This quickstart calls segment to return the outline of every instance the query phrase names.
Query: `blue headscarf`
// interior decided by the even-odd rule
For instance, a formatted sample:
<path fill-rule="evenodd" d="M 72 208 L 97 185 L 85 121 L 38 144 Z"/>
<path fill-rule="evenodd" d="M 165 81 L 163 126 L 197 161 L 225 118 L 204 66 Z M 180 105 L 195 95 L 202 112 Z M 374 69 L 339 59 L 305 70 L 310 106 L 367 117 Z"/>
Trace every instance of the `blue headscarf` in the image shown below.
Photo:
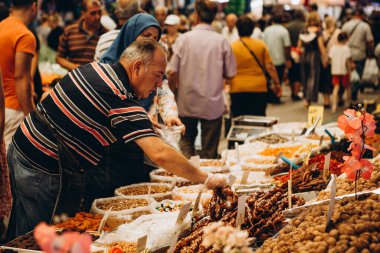
<path fill-rule="evenodd" d="M 123 52 L 131 43 L 135 41 L 138 36 L 147 28 L 153 26 L 157 28 L 159 31 L 158 41 L 161 36 L 161 28 L 157 20 L 151 15 L 145 13 L 141 13 L 135 15 L 126 22 L 121 29 L 118 35 L 114 41 L 111 46 L 103 55 L 100 60 L 103 63 L 114 63 L 118 62 L 120 57 Z"/>

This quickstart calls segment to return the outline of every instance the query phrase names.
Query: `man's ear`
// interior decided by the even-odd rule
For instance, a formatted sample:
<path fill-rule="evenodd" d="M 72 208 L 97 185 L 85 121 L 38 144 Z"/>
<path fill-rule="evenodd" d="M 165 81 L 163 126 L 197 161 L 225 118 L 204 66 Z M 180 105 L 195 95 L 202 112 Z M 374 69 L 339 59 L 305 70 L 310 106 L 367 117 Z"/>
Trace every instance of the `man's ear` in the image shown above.
<path fill-rule="evenodd" d="M 139 74 L 140 69 L 143 67 L 143 62 L 139 59 L 140 60 L 136 60 L 133 64 L 132 67 L 133 71 L 137 77 Z"/>

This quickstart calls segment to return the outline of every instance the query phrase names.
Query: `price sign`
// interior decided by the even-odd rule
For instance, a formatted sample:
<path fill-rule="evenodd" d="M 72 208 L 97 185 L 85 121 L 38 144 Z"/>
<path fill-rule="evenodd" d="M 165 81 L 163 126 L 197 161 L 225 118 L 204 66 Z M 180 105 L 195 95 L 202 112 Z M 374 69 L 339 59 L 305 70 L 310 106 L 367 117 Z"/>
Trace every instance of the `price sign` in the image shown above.
<path fill-rule="evenodd" d="M 176 227 L 177 227 L 182 224 L 186 216 L 190 209 L 191 203 L 189 202 L 181 207 L 178 217 L 176 221 Z M 180 231 L 176 231 L 174 235 L 173 236 L 172 241 L 170 247 L 167 252 L 169 253 L 173 253 L 175 248 L 175 246 L 178 240 L 179 234 L 180 236 Z"/>
<path fill-rule="evenodd" d="M 280 151 L 276 156 L 273 162 L 273 164 L 279 163 L 278 162 L 278 161 L 282 155 L 283 153 L 283 151 Z"/>
<path fill-rule="evenodd" d="M 195 167 L 199 168 L 200 166 L 200 161 L 201 163 L 200 159 L 200 156 L 192 156 L 190 159 L 190 161 Z"/>
<path fill-rule="evenodd" d="M 327 215 L 327 220 L 325 228 L 326 233 L 328 231 L 329 225 L 330 225 L 333 212 L 334 204 L 335 206 L 336 188 L 336 175 L 334 174 L 332 174 L 332 179 L 330 194 L 330 198 L 329 207 Z"/>
<path fill-rule="evenodd" d="M 248 197 L 244 194 L 238 198 L 238 209 L 236 221 L 236 227 L 240 228 L 240 226 L 244 223 L 245 219 L 245 206 L 247 198 Z"/>
<path fill-rule="evenodd" d="M 146 248 L 147 239 L 147 235 L 146 235 L 142 237 L 140 237 L 137 241 L 137 253 L 139 253 L 143 252 Z"/>
<path fill-rule="evenodd" d="M 326 182 L 327 180 L 327 176 L 328 178 L 330 164 L 331 158 L 331 152 L 326 155 L 325 156 L 324 166 L 323 171 L 323 177 Z"/>
<path fill-rule="evenodd" d="M 236 179 L 236 176 L 235 176 L 231 174 L 229 176 L 229 186 L 231 186 L 231 188 L 234 183 Z"/>
<path fill-rule="evenodd" d="M 248 179 L 250 171 L 249 170 L 245 170 L 247 171 L 244 171 L 242 175 L 241 184 L 247 184 Z"/>
<path fill-rule="evenodd" d="M 308 127 L 310 127 L 314 125 L 317 120 L 318 117 L 320 117 L 320 119 L 317 125 L 320 126 L 322 125 L 324 112 L 324 107 L 322 106 L 309 106 L 308 113 Z"/>

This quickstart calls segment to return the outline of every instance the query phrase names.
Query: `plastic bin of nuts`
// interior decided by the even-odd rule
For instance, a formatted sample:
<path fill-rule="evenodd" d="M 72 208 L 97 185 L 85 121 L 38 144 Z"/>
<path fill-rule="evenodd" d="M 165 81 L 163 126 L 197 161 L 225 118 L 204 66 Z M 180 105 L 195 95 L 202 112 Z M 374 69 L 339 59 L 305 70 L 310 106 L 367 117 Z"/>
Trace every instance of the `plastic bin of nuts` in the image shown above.
<path fill-rule="evenodd" d="M 143 183 L 139 184 L 134 184 L 117 188 L 115 191 L 115 195 L 118 196 L 125 196 L 126 198 L 135 199 L 144 199 L 148 198 L 148 194 L 149 188 L 150 186 L 150 197 L 154 198 L 156 201 L 160 201 L 166 199 L 171 199 L 171 185 L 163 183 Z"/>
<path fill-rule="evenodd" d="M 193 185 L 194 183 L 184 178 L 175 176 L 175 175 L 165 170 L 166 169 L 159 169 L 151 171 L 149 175 L 150 175 L 151 182 L 166 183 L 172 185 L 175 183 L 175 186 L 179 186 L 178 187 L 182 186 Z"/>
<path fill-rule="evenodd" d="M 150 214 L 153 206 L 157 203 L 152 197 L 149 202 L 146 198 L 135 199 L 131 199 L 121 196 L 116 197 L 104 198 L 94 200 L 91 209 L 91 213 L 103 215 L 107 213 L 111 209 L 107 223 L 111 227 L 116 227 L 121 224 L 130 222 L 141 216 L 141 215 Z"/>

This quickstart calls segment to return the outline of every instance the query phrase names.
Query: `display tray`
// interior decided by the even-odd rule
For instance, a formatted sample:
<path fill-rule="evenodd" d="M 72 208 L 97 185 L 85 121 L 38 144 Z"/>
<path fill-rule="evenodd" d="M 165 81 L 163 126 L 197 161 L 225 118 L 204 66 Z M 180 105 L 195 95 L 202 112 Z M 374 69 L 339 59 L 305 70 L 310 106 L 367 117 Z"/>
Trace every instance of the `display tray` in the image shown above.
<path fill-rule="evenodd" d="M 230 141 L 234 141 L 243 143 L 247 138 L 253 136 L 257 136 L 263 133 L 268 131 L 268 128 L 262 127 L 243 126 L 239 126 L 233 125 L 235 126 L 231 127 L 229 132 L 227 136 L 227 140 Z"/>
<path fill-rule="evenodd" d="M 258 126 L 269 127 L 274 125 L 278 122 L 278 118 L 272 117 L 253 116 L 251 115 L 243 115 L 233 119 L 233 123 L 236 125 L 254 126 Z"/>
<path fill-rule="evenodd" d="M 37 244 L 33 235 L 34 231 L 31 231 L 27 233 L 18 237 L 11 241 L 1 246 L 0 247 L 1 250 L 6 253 L 8 252 L 12 252 L 33 253 L 39 253 L 43 252 Z M 96 241 L 99 237 L 95 231 L 88 232 L 92 237 L 92 241 Z M 57 229 L 57 233 L 60 234 L 65 231 L 74 231 L 72 230 L 65 230 Z M 75 231 L 78 232 L 85 233 L 85 231 Z"/>

